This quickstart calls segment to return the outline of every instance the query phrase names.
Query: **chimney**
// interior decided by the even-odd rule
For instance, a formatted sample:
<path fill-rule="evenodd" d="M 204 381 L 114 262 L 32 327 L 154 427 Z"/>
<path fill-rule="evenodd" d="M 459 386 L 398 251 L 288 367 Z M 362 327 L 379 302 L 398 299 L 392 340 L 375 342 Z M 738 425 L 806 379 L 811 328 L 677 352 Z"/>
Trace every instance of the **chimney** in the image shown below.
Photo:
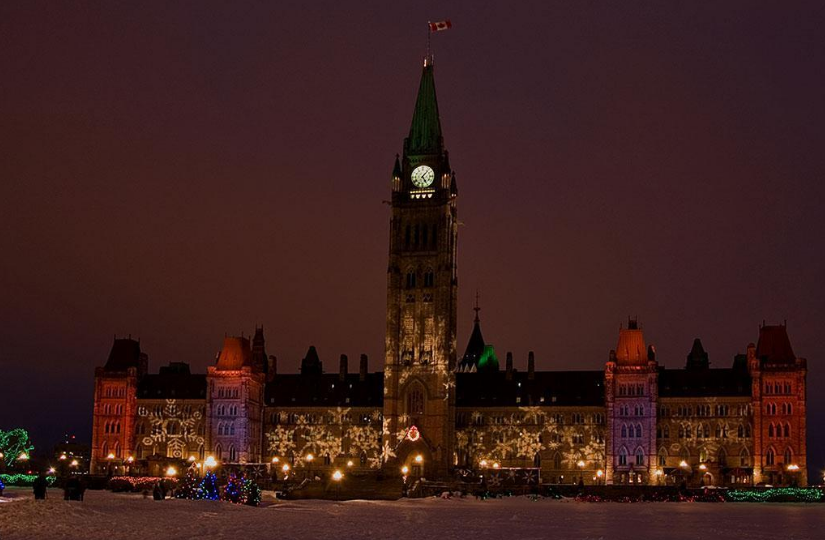
<path fill-rule="evenodd" d="M 359 380 L 363 383 L 366 379 L 368 371 L 368 356 L 365 354 L 360 354 L 360 359 Z"/>
<path fill-rule="evenodd" d="M 274 355 L 269 355 L 268 360 L 267 381 L 270 382 L 274 379 L 277 374 L 277 357 Z"/>
<path fill-rule="evenodd" d="M 506 352 L 506 380 L 512 380 L 513 370 L 513 357 L 512 352 Z"/>
<path fill-rule="evenodd" d="M 347 355 L 343 354 L 340 357 L 340 361 L 339 380 L 343 382 L 346 380 L 348 369 L 348 360 Z"/>
<path fill-rule="evenodd" d="M 535 377 L 535 365 L 534 352 L 529 350 L 528 357 L 528 380 L 533 380 Z"/>

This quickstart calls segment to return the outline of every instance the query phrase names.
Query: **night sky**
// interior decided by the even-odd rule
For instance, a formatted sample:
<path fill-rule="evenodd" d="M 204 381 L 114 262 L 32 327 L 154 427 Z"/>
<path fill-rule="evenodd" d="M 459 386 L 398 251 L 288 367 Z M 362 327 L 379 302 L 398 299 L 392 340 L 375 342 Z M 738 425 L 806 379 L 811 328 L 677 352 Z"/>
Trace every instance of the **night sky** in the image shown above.
<path fill-rule="evenodd" d="M 825 251 L 825 99 L 825 13 L 820 2 L 484 2 L 140 2 L 3 2 L 0 11 L 0 428 L 27 427 L 42 451 L 68 431 L 90 439 L 94 367 L 104 364 L 114 335 L 139 337 L 153 370 L 171 361 L 184 361 L 204 373 L 225 337 L 265 326 L 268 353 L 278 355 L 280 371 L 295 371 L 308 346 L 315 344 L 328 370 L 336 370 L 338 354 L 369 353 L 371 370 L 381 370 L 385 317 L 390 172 L 409 129 L 429 21 L 451 18 L 454 29 L 433 36 L 437 90 L 445 138 L 459 186 L 460 352 L 470 334 L 475 288 L 481 289 L 482 331 L 501 356 L 513 350 L 517 368 L 526 369 L 527 350 L 536 350 L 537 369 L 601 369 L 628 315 L 637 316 L 662 365 L 681 367 L 695 337 L 701 337 L 714 367 L 727 367 L 758 335 L 758 324 L 786 322 L 796 354 L 809 359 L 809 462 L 813 473 L 825 466 L 825 334 Z"/>

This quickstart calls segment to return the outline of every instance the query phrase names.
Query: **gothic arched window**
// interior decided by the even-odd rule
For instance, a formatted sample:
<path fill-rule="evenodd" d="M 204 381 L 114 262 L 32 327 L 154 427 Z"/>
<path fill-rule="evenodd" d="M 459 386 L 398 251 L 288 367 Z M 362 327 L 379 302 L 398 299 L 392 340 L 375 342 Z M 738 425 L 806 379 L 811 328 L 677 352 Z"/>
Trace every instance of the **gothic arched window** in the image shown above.
<path fill-rule="evenodd" d="M 766 465 L 774 465 L 775 461 L 775 453 L 773 449 L 774 448 L 769 448 L 766 453 L 765 459 Z"/>
<path fill-rule="evenodd" d="M 643 448 L 638 448 L 635 453 L 635 465 L 640 466 L 644 465 L 644 453 L 642 449 Z"/>
<path fill-rule="evenodd" d="M 562 458 L 560 453 L 556 452 L 553 457 L 553 465 L 554 469 L 561 469 L 562 467 Z"/>
<path fill-rule="evenodd" d="M 627 450 L 623 447 L 619 450 L 618 461 L 618 465 L 621 466 L 627 465 Z"/>
<path fill-rule="evenodd" d="M 424 414 L 424 397 L 423 390 L 420 385 L 416 384 L 409 389 L 407 396 L 407 415 L 420 415 Z"/>
<path fill-rule="evenodd" d="M 792 452 L 790 448 L 791 447 L 789 447 L 785 449 L 783 457 L 784 459 L 784 464 L 787 465 L 791 463 L 792 461 Z"/>

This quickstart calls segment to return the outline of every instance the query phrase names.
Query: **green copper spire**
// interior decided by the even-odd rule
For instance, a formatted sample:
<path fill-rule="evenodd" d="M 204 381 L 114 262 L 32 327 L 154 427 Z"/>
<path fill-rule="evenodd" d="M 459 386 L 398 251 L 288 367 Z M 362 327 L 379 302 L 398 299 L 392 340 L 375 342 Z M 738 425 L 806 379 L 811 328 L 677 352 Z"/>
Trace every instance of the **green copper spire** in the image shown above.
<path fill-rule="evenodd" d="M 495 371 L 499 371 L 499 364 L 498 359 L 495 353 L 493 345 L 485 345 L 484 351 L 479 360 L 477 368 L 478 372 Z"/>
<path fill-rule="evenodd" d="M 409 135 L 405 142 L 405 155 L 441 154 L 442 149 L 442 134 L 436 96 L 432 61 L 426 61 L 423 70 Z"/>

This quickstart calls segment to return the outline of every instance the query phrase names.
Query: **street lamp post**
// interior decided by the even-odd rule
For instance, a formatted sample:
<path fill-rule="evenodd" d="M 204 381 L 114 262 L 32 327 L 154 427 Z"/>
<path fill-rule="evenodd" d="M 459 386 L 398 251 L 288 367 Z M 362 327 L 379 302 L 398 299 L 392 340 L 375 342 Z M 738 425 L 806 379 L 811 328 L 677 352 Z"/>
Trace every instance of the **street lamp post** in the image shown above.
<path fill-rule="evenodd" d="M 333 473 L 332 478 L 336 485 L 336 501 L 339 500 L 340 493 L 340 489 L 341 481 L 343 477 L 343 475 L 340 470 L 337 470 Z"/>
<path fill-rule="evenodd" d="M 307 463 L 308 471 L 308 476 L 310 480 L 311 481 L 313 477 L 312 476 L 311 468 L 312 462 L 314 458 L 313 454 L 310 453 L 306 455 L 305 459 Z"/>

